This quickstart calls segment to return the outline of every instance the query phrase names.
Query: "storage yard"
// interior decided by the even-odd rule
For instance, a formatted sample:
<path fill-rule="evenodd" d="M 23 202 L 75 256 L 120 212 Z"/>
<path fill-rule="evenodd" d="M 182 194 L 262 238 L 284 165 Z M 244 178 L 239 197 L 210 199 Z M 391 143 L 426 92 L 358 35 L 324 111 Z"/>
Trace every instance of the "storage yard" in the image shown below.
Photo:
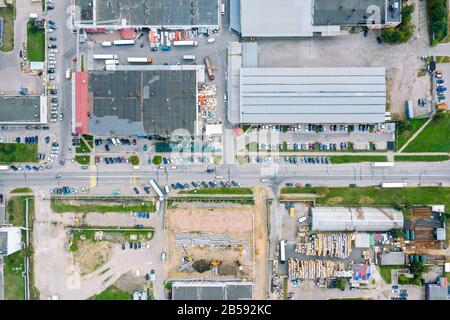
<path fill-rule="evenodd" d="M 352 248 L 352 242 L 354 238 L 354 235 L 350 233 L 351 234 L 318 234 L 306 235 L 300 240 L 304 240 L 296 243 L 295 252 L 304 254 L 308 256 L 323 256 L 321 257 L 331 256 L 341 258 L 345 258 L 349 256 L 351 252 Z"/>

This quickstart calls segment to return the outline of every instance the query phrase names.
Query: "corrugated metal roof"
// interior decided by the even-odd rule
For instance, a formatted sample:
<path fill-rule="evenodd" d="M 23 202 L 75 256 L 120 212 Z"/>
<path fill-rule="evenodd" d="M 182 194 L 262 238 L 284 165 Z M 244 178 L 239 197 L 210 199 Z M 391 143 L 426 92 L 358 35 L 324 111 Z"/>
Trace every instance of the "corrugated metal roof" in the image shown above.
<path fill-rule="evenodd" d="M 315 207 L 311 209 L 312 211 L 312 230 L 327 231 L 387 231 L 393 229 L 399 229 L 403 228 L 404 219 L 401 211 L 388 207 Z"/>
<path fill-rule="evenodd" d="M 386 93 L 385 68 L 240 68 L 240 123 L 325 123 L 329 122 L 338 123 L 371 123 L 384 122 L 385 117 Z"/>
<path fill-rule="evenodd" d="M 172 300 L 252 300 L 252 282 L 182 282 L 175 281 L 172 286 L 173 295 Z"/>
<path fill-rule="evenodd" d="M 243 59 L 242 63 L 242 67 L 251 68 L 256 68 L 257 66 L 258 58 L 257 43 L 255 42 L 250 42 L 246 43 L 242 43 L 242 59 Z"/>
<path fill-rule="evenodd" d="M 241 19 L 240 23 L 241 29 L 241 33 L 243 37 L 273 37 L 280 36 L 287 37 L 291 36 L 296 37 L 307 37 L 312 36 L 314 32 L 321 32 L 325 35 L 337 35 L 340 31 L 340 26 L 313 26 L 313 17 L 312 19 L 313 9 L 312 0 L 285 0 L 281 1 L 271 0 L 241 0 Z"/>

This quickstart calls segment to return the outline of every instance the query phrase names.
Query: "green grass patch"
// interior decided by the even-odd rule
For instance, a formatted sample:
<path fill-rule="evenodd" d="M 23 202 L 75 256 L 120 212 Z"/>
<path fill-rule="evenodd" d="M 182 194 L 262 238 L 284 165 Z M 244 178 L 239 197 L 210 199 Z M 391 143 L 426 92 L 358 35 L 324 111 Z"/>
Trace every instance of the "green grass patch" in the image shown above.
<path fill-rule="evenodd" d="M 450 152 L 450 117 L 449 113 L 437 113 L 433 119 L 413 141 L 405 148 L 404 152 Z"/>
<path fill-rule="evenodd" d="M 415 285 L 420 286 L 422 285 L 421 276 L 415 274 L 413 278 L 409 278 L 402 274 L 398 276 L 398 284 L 401 285 Z"/>
<path fill-rule="evenodd" d="M 34 211 L 34 198 L 29 196 L 13 196 L 8 199 L 7 203 L 6 208 L 8 215 L 8 222 L 16 226 L 21 226 L 25 227 L 25 200 L 30 197 L 29 204 L 29 210 L 30 216 Z M 29 220 L 32 221 L 32 219 Z"/>
<path fill-rule="evenodd" d="M 322 196 L 316 199 L 316 205 L 346 205 L 355 206 L 366 205 L 393 206 L 397 207 L 401 206 L 443 204 L 447 207 L 450 207 L 450 188 L 440 187 L 404 188 L 359 187 L 355 188 L 346 187 L 326 188 L 312 187 L 308 188 L 286 187 L 281 190 L 281 194 L 294 194 L 298 193 L 309 194 L 319 194 Z"/>
<path fill-rule="evenodd" d="M 450 61 L 450 56 L 436 56 L 436 63 L 449 63 Z"/>
<path fill-rule="evenodd" d="M 4 52 L 8 52 L 14 50 L 14 24 L 16 13 L 14 5 L 7 5 L 7 8 L 0 8 L 0 15 L 3 19 L 2 43 L 2 47 L 0 49 L 0 51 Z"/>
<path fill-rule="evenodd" d="M 90 156 L 86 156 L 76 155 L 74 158 L 75 161 L 81 165 L 89 165 L 90 163 Z"/>
<path fill-rule="evenodd" d="M 22 277 L 22 273 L 24 270 L 24 256 L 22 250 L 8 256 L 4 257 L 4 296 L 5 300 L 24 300 L 24 280 Z"/>
<path fill-rule="evenodd" d="M 45 61 L 45 29 L 34 28 L 34 22 L 30 19 L 27 24 L 27 53 L 29 61 Z"/>
<path fill-rule="evenodd" d="M 398 156 L 394 156 L 394 160 L 402 162 L 403 161 L 408 162 L 406 161 L 419 162 L 436 162 L 445 161 L 449 160 L 449 156 L 443 155 L 432 155 L 414 156 L 404 155 L 400 155 Z"/>
<path fill-rule="evenodd" d="M 421 77 L 426 76 L 427 72 L 427 70 L 423 68 L 421 68 L 417 70 L 417 77 Z"/>
<path fill-rule="evenodd" d="M 254 193 L 253 192 L 251 188 L 243 187 L 242 188 L 238 187 L 233 187 L 227 188 L 220 187 L 216 188 L 211 188 L 197 189 L 180 191 L 179 193 L 182 194 L 246 194 L 250 195 Z"/>
<path fill-rule="evenodd" d="M 13 189 L 10 193 L 31 193 L 33 192 L 31 188 L 27 187 L 22 187 L 24 188 L 17 188 Z"/>
<path fill-rule="evenodd" d="M 215 156 L 214 155 L 213 162 L 216 165 L 220 165 L 222 163 L 223 157 L 219 155 Z"/>
<path fill-rule="evenodd" d="M 42 12 L 45 13 L 46 5 L 46 1 L 45 0 L 41 0 Z"/>
<path fill-rule="evenodd" d="M 112 285 L 102 292 L 90 298 L 89 300 L 131 300 L 132 296 L 132 292 L 125 291 L 119 288 L 115 285 Z"/>
<path fill-rule="evenodd" d="M 224 202 L 229 202 L 236 203 L 244 205 L 254 205 L 255 201 L 251 198 L 233 197 L 220 198 L 210 197 L 193 196 L 191 197 L 185 197 L 171 198 L 168 203 L 179 202 L 211 202 L 215 203 Z"/>
<path fill-rule="evenodd" d="M 83 212 L 81 213 L 98 212 L 102 213 L 109 212 L 125 212 L 127 213 L 131 211 L 143 211 L 154 212 L 155 208 L 154 204 L 150 201 L 140 201 L 138 204 L 120 203 L 114 205 L 86 204 L 81 203 L 79 204 L 71 204 L 67 201 L 53 198 L 51 201 L 51 207 L 53 211 L 58 213 L 71 212 Z"/>
<path fill-rule="evenodd" d="M 13 143 L 0 143 L 0 163 L 4 163 L 27 162 L 37 162 L 37 151 L 38 147 L 37 144 Z"/>
<path fill-rule="evenodd" d="M 91 151 L 91 150 L 84 140 L 82 139 L 80 139 L 80 144 L 77 148 L 76 146 L 76 153 L 90 153 Z"/>
<path fill-rule="evenodd" d="M 392 283 L 391 274 L 391 270 L 402 269 L 403 269 L 406 267 L 402 265 L 379 265 L 380 274 L 383 279 L 386 282 L 384 283 L 390 284 Z"/>
<path fill-rule="evenodd" d="M 351 163 L 370 162 L 386 162 L 387 160 L 387 156 L 330 156 L 330 162 L 333 164 Z"/>
<path fill-rule="evenodd" d="M 86 135 L 82 135 L 82 137 L 88 144 L 91 150 L 94 147 L 93 136 L 91 135 L 84 134 Z"/>
<path fill-rule="evenodd" d="M 397 122 L 398 127 L 397 138 L 397 150 L 399 150 L 417 131 L 418 130 L 425 124 L 428 119 L 424 118 L 426 119 L 414 119 L 402 121 Z"/>

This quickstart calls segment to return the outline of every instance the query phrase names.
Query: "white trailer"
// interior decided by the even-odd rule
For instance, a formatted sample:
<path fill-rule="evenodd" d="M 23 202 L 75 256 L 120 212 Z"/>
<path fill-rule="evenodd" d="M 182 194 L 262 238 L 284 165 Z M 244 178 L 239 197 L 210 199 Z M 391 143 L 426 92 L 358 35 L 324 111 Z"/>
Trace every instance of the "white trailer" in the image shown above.
<path fill-rule="evenodd" d="M 164 194 L 163 192 L 156 182 L 152 179 L 149 180 L 150 185 L 154 190 L 159 197 L 159 200 L 162 201 L 164 200 Z"/>
<path fill-rule="evenodd" d="M 119 60 L 115 59 L 110 59 L 112 60 L 107 59 L 109 60 L 105 60 L 105 64 L 109 65 L 113 64 L 111 65 L 115 65 L 119 64 Z"/>
<path fill-rule="evenodd" d="M 394 166 L 394 162 L 373 162 L 372 165 L 374 167 L 392 167 Z"/>
<path fill-rule="evenodd" d="M 198 44 L 198 42 L 196 41 L 188 40 L 184 40 L 182 41 L 173 41 L 173 45 L 176 46 L 197 46 Z"/>
<path fill-rule="evenodd" d="M 94 54 L 93 57 L 93 59 L 100 60 L 107 60 L 118 59 L 118 55 L 116 54 Z"/>
<path fill-rule="evenodd" d="M 407 186 L 407 183 L 406 183 L 400 182 L 402 183 L 382 183 L 381 186 L 383 188 L 402 188 Z"/>
<path fill-rule="evenodd" d="M 122 45 L 133 45 L 135 44 L 135 40 L 131 39 L 133 40 L 114 40 L 113 43 L 115 46 Z"/>
<path fill-rule="evenodd" d="M 2 171 L 6 171 L 10 169 L 10 166 L 8 165 L 0 165 L 0 170 Z"/>
<path fill-rule="evenodd" d="M 113 45 L 111 41 L 103 41 L 101 44 L 102 47 L 111 47 Z"/>
<path fill-rule="evenodd" d="M 286 244 L 285 240 L 281 240 L 280 243 L 280 263 L 283 264 L 286 262 L 285 249 Z"/>
<path fill-rule="evenodd" d="M 186 60 L 195 60 L 196 58 L 196 56 L 194 55 L 183 55 L 183 59 Z"/>

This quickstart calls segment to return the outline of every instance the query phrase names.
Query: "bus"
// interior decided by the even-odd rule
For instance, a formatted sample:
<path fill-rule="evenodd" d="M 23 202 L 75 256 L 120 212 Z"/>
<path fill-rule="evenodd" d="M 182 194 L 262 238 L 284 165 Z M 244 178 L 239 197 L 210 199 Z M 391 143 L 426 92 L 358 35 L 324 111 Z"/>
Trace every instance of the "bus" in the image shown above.
<path fill-rule="evenodd" d="M 131 39 L 132 40 L 114 40 L 113 43 L 115 46 L 124 45 L 133 45 L 135 44 L 135 40 Z"/>
<path fill-rule="evenodd" d="M 281 240 L 280 243 L 280 262 L 281 264 L 285 264 L 286 261 L 285 252 L 286 241 L 285 240 Z"/>
<path fill-rule="evenodd" d="M 149 180 L 150 185 L 154 190 L 159 197 L 159 200 L 162 201 L 164 200 L 164 194 L 163 192 L 157 183 L 152 179 Z"/>
<path fill-rule="evenodd" d="M 118 55 L 116 54 L 94 54 L 93 57 L 93 59 L 100 60 L 111 60 L 115 59 L 116 60 L 118 59 Z"/>

